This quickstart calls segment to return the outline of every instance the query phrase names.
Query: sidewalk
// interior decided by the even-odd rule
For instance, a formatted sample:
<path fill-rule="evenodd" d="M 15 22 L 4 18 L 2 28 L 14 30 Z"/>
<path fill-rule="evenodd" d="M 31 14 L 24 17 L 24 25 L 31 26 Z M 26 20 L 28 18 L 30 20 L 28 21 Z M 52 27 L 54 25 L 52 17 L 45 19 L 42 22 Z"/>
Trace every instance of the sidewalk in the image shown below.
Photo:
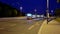
<path fill-rule="evenodd" d="M 26 19 L 26 17 L 6 17 L 4 18 L 0 18 L 1 19 Z"/>
<path fill-rule="evenodd" d="M 56 22 L 58 21 L 53 20 L 48 23 L 47 25 L 46 21 L 47 23 L 46 19 L 42 26 L 41 30 L 39 34 L 60 34 L 60 23 Z"/>

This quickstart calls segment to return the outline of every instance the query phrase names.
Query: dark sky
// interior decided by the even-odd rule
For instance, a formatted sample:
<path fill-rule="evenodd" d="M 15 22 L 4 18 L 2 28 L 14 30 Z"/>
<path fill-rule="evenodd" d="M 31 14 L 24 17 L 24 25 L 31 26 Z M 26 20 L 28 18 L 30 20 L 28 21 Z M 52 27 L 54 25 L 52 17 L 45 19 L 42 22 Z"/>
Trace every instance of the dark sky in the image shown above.
<path fill-rule="evenodd" d="M 12 6 L 13 7 L 14 7 L 20 10 L 20 6 L 24 7 L 23 8 L 23 11 L 21 12 L 28 13 L 33 13 L 34 15 L 34 12 L 35 14 L 34 9 L 37 9 L 37 12 L 35 13 L 40 14 L 46 13 L 46 0 L 0 0 L 2 2 Z M 50 0 L 49 9 L 51 10 L 55 10 L 57 8 L 57 4 L 56 0 Z"/>

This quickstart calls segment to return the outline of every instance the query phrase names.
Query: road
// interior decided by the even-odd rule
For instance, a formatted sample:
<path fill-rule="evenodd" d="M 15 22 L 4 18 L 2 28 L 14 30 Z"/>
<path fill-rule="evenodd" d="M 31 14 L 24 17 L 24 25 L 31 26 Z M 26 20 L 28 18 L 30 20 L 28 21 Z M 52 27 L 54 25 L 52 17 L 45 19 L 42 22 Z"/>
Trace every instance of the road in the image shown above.
<path fill-rule="evenodd" d="M 13 19 L 2 19 L 1 17 L 0 22 L 0 34 L 38 34 L 38 32 L 40 28 L 41 24 L 42 26 L 43 20 L 28 20 L 24 19 L 26 20 L 22 19 L 15 19 L 17 18 Z"/>

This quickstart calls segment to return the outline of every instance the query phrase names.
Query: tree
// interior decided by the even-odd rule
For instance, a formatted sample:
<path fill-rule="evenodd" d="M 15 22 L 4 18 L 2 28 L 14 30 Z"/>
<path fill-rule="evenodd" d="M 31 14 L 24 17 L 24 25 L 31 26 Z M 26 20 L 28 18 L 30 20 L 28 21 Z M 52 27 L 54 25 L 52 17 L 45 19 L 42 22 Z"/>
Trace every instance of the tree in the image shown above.
<path fill-rule="evenodd" d="M 26 15 L 15 8 L 11 7 L 11 6 L 4 3 L 0 2 L 0 17 L 14 17 L 19 16 Z M 21 15 L 21 14 L 22 14 L 23 15 Z"/>
<path fill-rule="evenodd" d="M 17 12 L 19 12 L 15 9 L 12 10 L 12 14 L 13 18 L 15 16 L 17 16 Z"/>
<path fill-rule="evenodd" d="M 60 16 L 60 9 L 56 9 L 55 12 L 55 16 Z"/>

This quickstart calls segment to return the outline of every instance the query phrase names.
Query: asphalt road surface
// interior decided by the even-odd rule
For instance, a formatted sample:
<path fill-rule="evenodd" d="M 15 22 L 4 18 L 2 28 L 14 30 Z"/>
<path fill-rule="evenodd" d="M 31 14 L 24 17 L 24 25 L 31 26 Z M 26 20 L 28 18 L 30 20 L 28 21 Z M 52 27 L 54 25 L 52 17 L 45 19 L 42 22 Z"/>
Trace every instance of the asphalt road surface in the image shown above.
<path fill-rule="evenodd" d="M 38 32 L 40 28 L 41 24 L 42 26 L 43 20 L 28 20 L 24 19 L 26 20 L 18 19 L 0 19 L 0 34 L 38 34 Z"/>

